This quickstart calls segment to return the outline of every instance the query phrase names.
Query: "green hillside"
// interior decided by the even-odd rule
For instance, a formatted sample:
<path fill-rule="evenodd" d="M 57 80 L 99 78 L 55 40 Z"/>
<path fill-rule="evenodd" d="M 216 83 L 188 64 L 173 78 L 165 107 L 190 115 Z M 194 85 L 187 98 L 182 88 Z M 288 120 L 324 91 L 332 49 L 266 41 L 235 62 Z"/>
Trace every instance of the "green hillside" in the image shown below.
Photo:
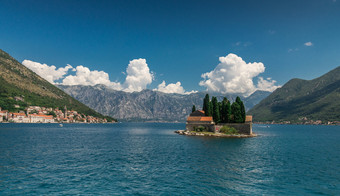
<path fill-rule="evenodd" d="M 337 68 L 316 79 L 311 80 L 293 79 L 288 82 L 281 88 L 279 88 L 249 111 L 255 121 L 284 121 L 299 122 L 304 117 L 310 120 L 335 121 L 340 121 L 340 67 Z"/>
<path fill-rule="evenodd" d="M 55 108 L 58 107 L 62 110 L 66 105 L 69 110 L 74 110 L 84 114 L 102 118 L 104 118 L 104 116 L 71 97 L 58 88 L 39 76 L 29 69 L 24 66 L 8 54 L 0 49 L 0 107 L 5 110 L 14 111 L 22 110 L 29 105 Z M 113 118 L 105 116 L 110 121 L 114 120 Z M 15 108 L 14 105 L 19 105 L 19 108 Z"/>

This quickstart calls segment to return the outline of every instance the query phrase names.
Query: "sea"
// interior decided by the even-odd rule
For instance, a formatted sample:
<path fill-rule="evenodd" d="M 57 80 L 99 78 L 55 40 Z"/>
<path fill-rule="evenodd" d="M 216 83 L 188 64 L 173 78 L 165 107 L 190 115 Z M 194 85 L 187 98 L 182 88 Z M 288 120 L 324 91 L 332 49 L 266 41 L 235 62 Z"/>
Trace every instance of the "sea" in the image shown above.
<path fill-rule="evenodd" d="M 185 129 L 185 124 L 157 123 L 78 124 L 66 124 L 62 127 L 57 124 L 4 124 L 0 125 L 0 195 L 340 195 L 340 126 L 304 125 L 253 125 L 253 131 L 259 136 L 252 138 L 221 138 L 177 135 L 173 131 Z"/>

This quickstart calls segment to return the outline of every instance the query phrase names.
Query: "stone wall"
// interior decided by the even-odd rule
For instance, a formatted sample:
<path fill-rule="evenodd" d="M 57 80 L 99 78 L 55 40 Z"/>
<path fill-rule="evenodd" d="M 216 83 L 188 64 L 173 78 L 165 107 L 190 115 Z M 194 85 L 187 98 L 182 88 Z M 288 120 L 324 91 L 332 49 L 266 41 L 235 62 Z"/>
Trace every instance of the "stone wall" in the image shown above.
<path fill-rule="evenodd" d="M 252 123 L 220 123 L 217 125 L 209 123 L 199 122 L 191 122 L 186 124 L 186 130 L 189 131 L 195 131 L 195 128 L 197 128 L 200 126 L 201 126 L 205 127 L 205 131 L 215 132 L 219 132 L 219 131 L 223 126 L 227 126 L 235 128 L 241 134 L 248 135 L 252 135 Z"/>
<path fill-rule="evenodd" d="M 205 128 L 206 130 L 204 131 L 208 131 L 213 132 L 215 131 L 215 124 L 200 122 L 190 122 L 192 123 L 187 123 L 186 126 L 186 130 L 189 131 L 195 131 L 195 127 L 196 128 L 200 126 L 206 127 Z"/>
<path fill-rule="evenodd" d="M 251 135 L 252 135 L 252 123 L 222 123 L 224 124 L 220 123 L 219 124 L 215 126 L 215 130 L 218 132 L 219 132 L 220 128 L 224 126 L 227 126 L 232 127 L 239 131 L 240 134 Z"/>

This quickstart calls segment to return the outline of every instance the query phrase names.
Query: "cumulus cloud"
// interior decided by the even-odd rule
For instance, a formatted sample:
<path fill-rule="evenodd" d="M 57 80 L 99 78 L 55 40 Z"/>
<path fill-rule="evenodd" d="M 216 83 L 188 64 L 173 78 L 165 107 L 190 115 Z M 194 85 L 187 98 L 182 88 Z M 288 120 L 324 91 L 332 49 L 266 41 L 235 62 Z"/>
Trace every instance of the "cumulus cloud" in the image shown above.
<path fill-rule="evenodd" d="M 257 90 L 268 91 L 272 92 L 278 88 L 282 87 L 279 85 L 275 85 L 276 81 L 271 79 L 271 78 L 264 79 L 263 77 L 258 77 L 258 79 Z"/>
<path fill-rule="evenodd" d="M 139 91 L 140 91 L 146 88 L 146 86 L 152 82 L 154 77 L 149 68 L 147 64 L 145 59 L 139 58 L 141 59 L 135 59 L 131 61 L 130 62 L 126 70 L 126 75 L 127 73 L 126 79 L 123 85 L 124 87 L 124 91 L 128 92 Z"/>
<path fill-rule="evenodd" d="M 67 74 L 68 70 L 74 68 L 70 65 L 68 65 L 65 67 L 58 68 L 58 69 L 53 65 L 50 66 L 46 64 L 43 64 L 29 60 L 25 60 L 21 63 L 25 66 L 30 69 L 37 74 L 51 83 L 54 84 L 56 80 L 58 80 L 62 78 Z"/>
<path fill-rule="evenodd" d="M 206 87 L 206 91 L 221 93 L 225 94 L 230 93 L 242 94 L 243 95 L 248 96 L 261 87 L 261 90 L 271 91 L 276 89 L 278 87 L 274 85 L 276 81 L 270 79 L 264 80 L 263 78 L 259 80 L 258 86 L 254 85 L 253 80 L 257 76 L 265 71 L 265 67 L 263 63 L 259 62 L 250 63 L 246 63 L 242 58 L 234 54 L 231 53 L 224 57 L 219 57 L 220 62 L 215 69 L 210 72 L 205 73 L 200 76 L 204 79 L 198 85 Z"/>
<path fill-rule="evenodd" d="M 76 75 L 69 75 L 63 79 L 62 84 L 65 85 L 90 85 L 92 86 L 98 84 L 103 84 L 111 87 L 115 89 L 120 90 L 121 89 L 121 85 L 119 83 L 111 82 L 107 73 L 103 71 L 98 71 L 96 70 L 92 71 L 88 68 L 81 65 L 76 67 L 76 68 L 71 71 L 76 71 Z"/>
<path fill-rule="evenodd" d="M 87 67 L 80 65 L 74 68 L 70 65 L 58 69 L 53 65 L 51 66 L 28 60 L 25 60 L 21 63 L 51 83 L 55 84 L 57 80 L 62 80 L 61 84 L 66 85 L 87 85 L 94 86 L 92 85 L 102 84 L 112 88 L 116 90 L 122 90 L 128 92 L 140 91 L 146 89 L 147 85 L 151 84 L 153 80 L 153 75 L 148 66 L 145 59 L 140 58 L 132 60 L 127 67 L 126 72 L 126 78 L 124 83 L 122 84 L 119 82 L 114 82 L 110 81 L 108 73 L 101 71 L 95 70 L 91 70 Z M 69 70 L 76 73 L 72 75 L 67 73 Z"/>
<path fill-rule="evenodd" d="M 181 87 L 181 82 L 178 81 L 177 83 L 171 83 L 167 85 L 165 81 L 162 82 L 162 83 L 157 86 L 159 87 L 153 90 L 159 91 L 165 93 L 171 93 L 184 94 L 188 94 L 195 93 L 198 91 L 194 91 L 186 92 L 182 86 Z"/>
<path fill-rule="evenodd" d="M 306 46 L 308 46 L 308 47 L 313 45 L 313 43 L 311 42 L 307 42 L 303 44 Z"/>

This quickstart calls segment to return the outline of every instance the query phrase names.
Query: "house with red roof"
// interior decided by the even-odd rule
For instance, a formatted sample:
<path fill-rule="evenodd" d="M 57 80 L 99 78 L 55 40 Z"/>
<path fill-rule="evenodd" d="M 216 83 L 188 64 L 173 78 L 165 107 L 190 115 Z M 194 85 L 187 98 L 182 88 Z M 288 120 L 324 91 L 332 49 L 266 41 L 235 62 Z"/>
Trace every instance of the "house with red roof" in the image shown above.
<path fill-rule="evenodd" d="M 31 123 L 54 123 L 54 120 L 52 115 L 36 114 L 29 114 L 28 116 L 30 120 Z"/>
<path fill-rule="evenodd" d="M 215 127 L 215 123 L 213 122 L 213 118 L 210 116 L 205 116 L 205 112 L 202 110 L 197 110 L 193 112 L 192 112 L 187 119 L 186 124 L 186 130 L 189 131 L 210 131 L 214 132 Z"/>
<path fill-rule="evenodd" d="M 30 120 L 26 115 L 25 113 L 10 113 L 8 120 L 9 121 L 11 121 L 17 123 L 29 123 L 30 121 Z"/>

